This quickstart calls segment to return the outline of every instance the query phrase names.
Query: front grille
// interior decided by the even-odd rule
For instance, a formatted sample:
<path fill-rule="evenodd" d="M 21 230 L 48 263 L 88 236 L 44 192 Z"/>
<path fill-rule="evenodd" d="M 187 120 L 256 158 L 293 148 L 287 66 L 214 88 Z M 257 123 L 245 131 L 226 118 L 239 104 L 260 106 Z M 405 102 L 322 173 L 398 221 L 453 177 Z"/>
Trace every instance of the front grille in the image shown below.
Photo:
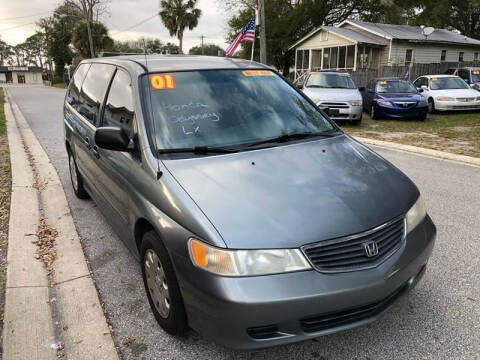
<path fill-rule="evenodd" d="M 465 105 L 463 106 L 451 106 L 452 109 L 463 110 L 473 110 L 480 109 L 480 105 L 471 105 L 465 106 Z"/>
<path fill-rule="evenodd" d="M 253 338 L 256 339 L 262 340 L 276 338 L 285 336 L 286 334 L 279 332 L 278 327 L 277 325 L 267 325 L 269 326 L 264 326 L 248 328 L 247 331 L 248 335 Z"/>
<path fill-rule="evenodd" d="M 398 298 L 409 288 L 408 282 L 387 297 L 377 302 L 366 305 L 337 312 L 318 315 L 306 318 L 300 320 L 301 327 L 306 332 L 316 332 L 360 321 L 377 315 L 388 308 Z"/>
<path fill-rule="evenodd" d="M 410 108 L 415 106 L 416 104 L 416 102 L 395 102 L 395 103 L 398 107 L 405 108 Z"/>
<path fill-rule="evenodd" d="M 405 219 L 402 217 L 393 220 L 373 229 L 362 233 L 349 236 L 320 242 L 303 246 L 302 250 L 316 270 L 323 272 L 340 272 L 351 271 L 375 267 L 385 260 L 400 248 L 405 238 Z M 378 249 L 376 255 L 374 249 Z"/>
<path fill-rule="evenodd" d="M 336 102 L 323 102 L 319 105 L 322 107 L 325 107 L 337 109 L 348 109 L 349 107 L 348 103 Z"/>
<path fill-rule="evenodd" d="M 475 97 L 470 97 L 472 98 L 457 98 L 455 99 L 459 102 L 473 102 L 475 99 Z"/>

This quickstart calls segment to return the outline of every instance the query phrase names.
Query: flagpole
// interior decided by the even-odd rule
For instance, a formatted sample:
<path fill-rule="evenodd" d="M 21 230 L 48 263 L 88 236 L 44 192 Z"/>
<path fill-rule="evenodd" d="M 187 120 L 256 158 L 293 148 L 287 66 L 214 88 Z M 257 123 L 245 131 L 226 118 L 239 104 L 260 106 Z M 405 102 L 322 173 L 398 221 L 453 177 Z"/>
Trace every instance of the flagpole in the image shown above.
<path fill-rule="evenodd" d="M 252 43 L 251 58 L 251 62 L 253 61 L 254 55 L 254 49 L 255 39 L 255 35 Z"/>

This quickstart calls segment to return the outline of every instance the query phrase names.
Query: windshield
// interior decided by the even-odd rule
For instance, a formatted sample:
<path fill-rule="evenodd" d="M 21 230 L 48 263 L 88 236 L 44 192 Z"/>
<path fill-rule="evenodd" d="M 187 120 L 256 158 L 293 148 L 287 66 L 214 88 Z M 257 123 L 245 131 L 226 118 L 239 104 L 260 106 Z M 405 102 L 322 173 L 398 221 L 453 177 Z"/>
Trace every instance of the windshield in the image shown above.
<path fill-rule="evenodd" d="M 165 74 L 152 74 L 143 78 L 143 84 L 147 94 L 146 99 L 153 117 L 157 148 L 161 150 L 200 147 L 223 147 L 245 145 L 274 138 L 285 134 L 326 132 L 336 130 L 333 125 L 326 120 L 318 110 L 275 73 L 263 70 L 211 70 L 209 71 L 190 71 Z"/>
<path fill-rule="evenodd" d="M 376 93 L 417 93 L 417 89 L 415 87 L 410 81 L 404 80 L 382 80 L 377 82 L 376 89 Z"/>
<path fill-rule="evenodd" d="M 462 79 L 457 77 L 440 77 L 436 78 L 431 78 L 431 89 L 433 90 L 456 89 L 468 89 L 470 88 L 468 84 Z"/>
<path fill-rule="evenodd" d="M 312 73 L 308 79 L 305 86 L 308 87 L 333 88 L 341 88 L 354 89 L 356 88 L 355 84 L 349 74 L 345 73 L 336 74 L 316 73 Z"/>
<path fill-rule="evenodd" d="M 472 82 L 476 83 L 479 82 L 480 82 L 480 70 L 472 70 L 471 74 Z"/>

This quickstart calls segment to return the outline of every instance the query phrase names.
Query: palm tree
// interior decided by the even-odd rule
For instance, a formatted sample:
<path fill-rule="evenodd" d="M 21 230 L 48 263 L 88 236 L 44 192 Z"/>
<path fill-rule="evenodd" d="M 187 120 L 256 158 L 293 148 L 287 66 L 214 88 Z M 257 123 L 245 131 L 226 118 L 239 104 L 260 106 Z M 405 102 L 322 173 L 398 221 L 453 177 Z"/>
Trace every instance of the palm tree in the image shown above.
<path fill-rule="evenodd" d="M 195 7 L 198 0 L 162 0 L 160 4 L 161 9 L 159 15 L 164 25 L 169 31 L 170 36 L 177 36 L 179 43 L 180 53 L 183 54 L 183 35 L 186 28 L 191 30 L 197 26 L 199 18 L 201 15 L 201 10 Z"/>

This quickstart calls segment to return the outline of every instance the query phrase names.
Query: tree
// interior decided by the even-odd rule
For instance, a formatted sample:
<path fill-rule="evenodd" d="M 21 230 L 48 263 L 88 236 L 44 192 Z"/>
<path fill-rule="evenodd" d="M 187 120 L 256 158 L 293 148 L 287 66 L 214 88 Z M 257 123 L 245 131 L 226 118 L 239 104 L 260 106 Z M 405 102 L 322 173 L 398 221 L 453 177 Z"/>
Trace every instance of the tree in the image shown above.
<path fill-rule="evenodd" d="M 161 9 L 159 13 L 161 20 L 169 32 L 170 36 L 177 36 L 179 43 L 179 50 L 182 55 L 183 53 L 183 37 L 185 29 L 193 30 L 198 25 L 198 21 L 201 15 L 201 10 L 195 7 L 198 0 L 161 0 Z"/>
<path fill-rule="evenodd" d="M 106 48 L 111 48 L 113 45 L 113 40 L 108 35 L 108 29 L 101 22 L 93 22 L 90 27 L 90 35 L 88 32 L 88 28 L 87 23 L 83 22 L 74 28 L 72 39 L 72 43 L 78 54 L 79 60 L 90 58 L 92 49 L 90 45 L 89 38 L 91 36 L 93 40 L 93 56 L 95 57 Z"/>
<path fill-rule="evenodd" d="M 77 10 L 81 15 L 83 20 L 86 24 L 87 33 L 89 49 L 90 53 L 90 57 L 95 57 L 95 48 L 94 41 L 95 41 L 92 27 L 94 26 L 93 23 L 98 21 L 99 16 L 107 11 L 107 0 L 65 0 L 66 4 Z M 94 19 L 94 14 L 95 16 L 95 22 Z"/>
<path fill-rule="evenodd" d="M 24 43 L 26 50 L 27 48 L 28 54 L 29 62 L 33 63 L 36 66 L 40 66 L 42 69 L 44 65 L 44 60 L 47 50 L 47 46 L 45 36 L 42 32 L 36 32 L 35 34 L 27 38 Z"/>
<path fill-rule="evenodd" d="M 12 47 L 4 41 L 0 39 L 0 66 L 3 66 L 4 64 L 7 60 L 9 58 L 13 55 Z"/>
<path fill-rule="evenodd" d="M 204 44 L 202 53 L 202 46 L 200 45 L 192 47 L 189 51 L 190 56 L 191 55 L 201 55 L 218 56 L 219 51 L 224 54 L 224 50 L 222 48 L 215 44 Z"/>

